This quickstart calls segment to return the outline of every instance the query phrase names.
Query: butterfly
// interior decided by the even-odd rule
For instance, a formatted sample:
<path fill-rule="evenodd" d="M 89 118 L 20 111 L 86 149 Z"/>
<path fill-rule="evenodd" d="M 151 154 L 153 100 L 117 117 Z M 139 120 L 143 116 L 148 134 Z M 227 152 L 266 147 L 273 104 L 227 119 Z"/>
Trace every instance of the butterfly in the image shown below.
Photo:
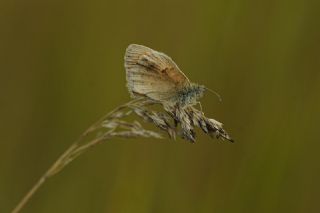
<path fill-rule="evenodd" d="M 147 97 L 168 107 L 184 107 L 197 104 L 199 99 L 203 96 L 204 92 L 208 90 L 205 86 L 192 83 L 171 58 L 165 54 L 154 50 L 145 46 L 136 44 L 130 44 L 127 48 L 125 54 L 125 64 L 127 85 L 129 92 L 134 99 L 141 96 Z"/>

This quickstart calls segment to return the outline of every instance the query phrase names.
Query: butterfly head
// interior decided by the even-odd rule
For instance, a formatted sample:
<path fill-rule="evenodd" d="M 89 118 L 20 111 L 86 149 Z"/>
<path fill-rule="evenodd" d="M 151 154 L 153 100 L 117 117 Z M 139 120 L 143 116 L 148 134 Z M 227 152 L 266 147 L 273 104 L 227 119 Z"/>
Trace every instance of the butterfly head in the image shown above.
<path fill-rule="evenodd" d="M 177 99 L 178 104 L 182 106 L 192 105 L 196 104 L 198 99 L 200 99 L 203 95 L 206 88 L 205 86 L 196 84 L 195 83 L 191 83 L 190 85 L 184 88 L 178 92 Z"/>

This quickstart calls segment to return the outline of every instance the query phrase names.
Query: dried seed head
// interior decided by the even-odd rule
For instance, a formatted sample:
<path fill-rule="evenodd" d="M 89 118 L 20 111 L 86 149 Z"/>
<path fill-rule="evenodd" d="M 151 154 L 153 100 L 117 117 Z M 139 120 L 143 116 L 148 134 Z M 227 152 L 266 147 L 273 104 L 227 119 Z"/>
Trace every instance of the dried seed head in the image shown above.
<path fill-rule="evenodd" d="M 123 118 L 127 116 L 132 112 L 143 119 L 145 121 L 153 124 L 158 128 L 166 132 L 169 136 L 171 138 L 175 139 L 177 134 L 182 138 L 192 142 L 196 142 L 196 135 L 194 129 L 195 127 L 199 127 L 202 131 L 212 137 L 224 139 L 234 142 L 233 141 L 223 128 L 221 123 L 211 118 L 207 118 L 202 112 L 191 106 L 185 107 L 162 105 L 163 112 L 160 110 L 156 111 L 150 106 L 160 104 L 147 98 L 136 101 L 132 104 L 128 104 L 127 108 L 121 110 L 111 115 L 108 120 L 103 123 L 103 127 L 111 129 L 113 128 L 118 129 L 124 129 L 127 131 L 117 131 L 113 132 L 113 136 L 128 137 L 154 137 L 158 138 L 162 136 L 154 131 L 145 130 L 139 122 L 135 121 L 133 123 L 124 121 Z M 129 109 L 129 111 L 124 111 Z"/>

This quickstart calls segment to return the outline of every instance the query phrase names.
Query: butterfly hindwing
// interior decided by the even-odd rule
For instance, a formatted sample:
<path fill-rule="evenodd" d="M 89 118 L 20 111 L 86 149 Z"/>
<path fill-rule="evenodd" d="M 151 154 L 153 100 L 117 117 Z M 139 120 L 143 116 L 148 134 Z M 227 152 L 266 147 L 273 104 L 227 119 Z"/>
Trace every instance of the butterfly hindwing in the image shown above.
<path fill-rule="evenodd" d="M 170 57 L 162 53 L 153 50 L 147 47 L 140 45 L 132 44 L 127 47 L 125 58 L 125 64 L 127 80 L 128 89 L 132 96 L 135 96 L 136 94 L 143 95 L 158 101 L 162 101 L 169 98 L 174 96 L 177 90 L 189 84 L 189 80 L 180 70 Z"/>

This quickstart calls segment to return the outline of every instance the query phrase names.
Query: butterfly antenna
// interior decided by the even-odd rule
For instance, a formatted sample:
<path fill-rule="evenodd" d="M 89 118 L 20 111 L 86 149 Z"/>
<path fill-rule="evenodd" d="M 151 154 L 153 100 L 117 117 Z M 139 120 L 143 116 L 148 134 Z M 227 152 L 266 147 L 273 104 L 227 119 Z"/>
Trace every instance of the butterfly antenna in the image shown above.
<path fill-rule="evenodd" d="M 217 96 L 220 102 L 222 102 L 222 99 L 220 95 L 219 96 L 219 92 L 218 94 L 217 92 L 206 87 L 206 90 Z"/>

